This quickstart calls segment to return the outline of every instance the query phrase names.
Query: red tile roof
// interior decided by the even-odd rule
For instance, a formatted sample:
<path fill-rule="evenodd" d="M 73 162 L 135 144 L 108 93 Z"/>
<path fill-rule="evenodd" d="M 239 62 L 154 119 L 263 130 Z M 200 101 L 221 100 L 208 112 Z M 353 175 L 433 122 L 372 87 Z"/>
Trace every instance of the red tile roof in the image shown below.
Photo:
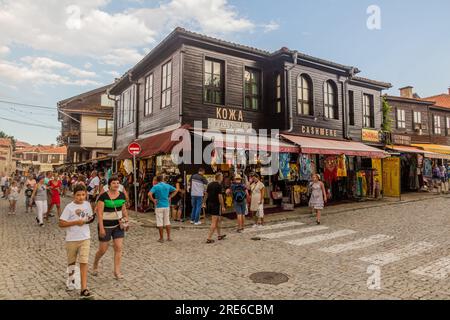
<path fill-rule="evenodd" d="M 32 146 L 23 149 L 15 153 L 23 153 L 32 152 L 39 153 L 58 154 L 66 154 L 67 152 L 67 147 L 65 146 L 58 147 L 52 146 Z"/>
<path fill-rule="evenodd" d="M 30 144 L 26 142 L 20 141 L 16 141 L 16 148 L 18 147 L 20 148 L 31 147 L 31 144 Z"/>
<path fill-rule="evenodd" d="M 0 146 L 9 147 L 11 144 L 11 140 L 6 138 L 0 138 Z"/>
<path fill-rule="evenodd" d="M 429 101 L 434 101 L 436 106 L 447 108 L 450 108 L 450 94 L 440 94 L 442 95 L 438 95 L 434 96 L 425 98 L 422 100 Z"/>

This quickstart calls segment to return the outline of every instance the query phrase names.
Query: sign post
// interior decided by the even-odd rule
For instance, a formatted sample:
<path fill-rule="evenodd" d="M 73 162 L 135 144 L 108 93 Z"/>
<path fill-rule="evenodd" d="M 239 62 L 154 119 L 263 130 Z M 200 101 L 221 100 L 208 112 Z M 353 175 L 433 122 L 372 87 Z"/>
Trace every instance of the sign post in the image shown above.
<path fill-rule="evenodd" d="M 128 151 L 133 157 L 133 170 L 134 190 L 134 196 L 135 208 L 135 212 L 137 212 L 137 200 L 138 202 L 137 195 L 137 188 L 136 169 L 136 156 L 140 154 L 142 150 L 141 146 L 137 143 L 131 143 L 128 147 Z"/>

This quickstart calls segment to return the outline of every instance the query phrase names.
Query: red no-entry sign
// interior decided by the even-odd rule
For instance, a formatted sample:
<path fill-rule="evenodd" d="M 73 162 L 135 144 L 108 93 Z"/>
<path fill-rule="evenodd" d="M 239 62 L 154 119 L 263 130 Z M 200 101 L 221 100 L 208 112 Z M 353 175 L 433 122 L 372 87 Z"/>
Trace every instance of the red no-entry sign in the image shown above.
<path fill-rule="evenodd" d="M 137 143 L 131 143 L 128 147 L 128 151 L 130 154 L 135 156 L 140 154 L 142 150 L 141 146 Z"/>

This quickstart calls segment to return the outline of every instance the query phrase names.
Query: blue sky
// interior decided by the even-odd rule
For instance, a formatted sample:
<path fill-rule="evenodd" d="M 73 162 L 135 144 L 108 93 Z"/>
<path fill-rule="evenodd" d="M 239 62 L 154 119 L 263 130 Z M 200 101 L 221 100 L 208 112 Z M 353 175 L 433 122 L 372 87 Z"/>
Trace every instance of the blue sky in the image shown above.
<path fill-rule="evenodd" d="M 54 107 L 55 111 L 29 108 L 0 103 L 0 129 L 20 139 L 35 144 L 55 144 L 59 126 L 56 115 L 56 102 L 111 82 L 127 70 L 172 30 L 176 26 L 271 51 L 285 46 L 314 56 L 357 67 L 362 70 L 361 76 L 392 83 L 395 87 L 388 92 L 396 95 L 400 86 L 412 85 L 420 96 L 428 96 L 446 92 L 450 84 L 450 1 L 444 0 L 416 1 L 394 0 L 281 0 L 277 1 L 261 0 L 236 1 L 232 0 L 175 0 L 153 1 L 66 0 L 56 1 L 34 0 L 2 0 L 0 6 L 0 100 L 5 100 Z M 366 11 L 370 5 L 377 5 L 381 11 L 381 30 L 368 30 L 366 23 L 369 16 Z M 37 127 L 6 121 L 1 118 L 34 123 Z"/>

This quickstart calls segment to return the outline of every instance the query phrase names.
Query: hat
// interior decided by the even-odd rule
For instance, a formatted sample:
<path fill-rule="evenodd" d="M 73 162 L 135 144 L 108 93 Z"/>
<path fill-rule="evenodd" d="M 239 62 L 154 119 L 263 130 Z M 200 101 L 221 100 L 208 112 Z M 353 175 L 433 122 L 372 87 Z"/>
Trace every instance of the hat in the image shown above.
<path fill-rule="evenodd" d="M 235 180 L 242 180 L 242 178 L 238 173 L 235 177 Z"/>

